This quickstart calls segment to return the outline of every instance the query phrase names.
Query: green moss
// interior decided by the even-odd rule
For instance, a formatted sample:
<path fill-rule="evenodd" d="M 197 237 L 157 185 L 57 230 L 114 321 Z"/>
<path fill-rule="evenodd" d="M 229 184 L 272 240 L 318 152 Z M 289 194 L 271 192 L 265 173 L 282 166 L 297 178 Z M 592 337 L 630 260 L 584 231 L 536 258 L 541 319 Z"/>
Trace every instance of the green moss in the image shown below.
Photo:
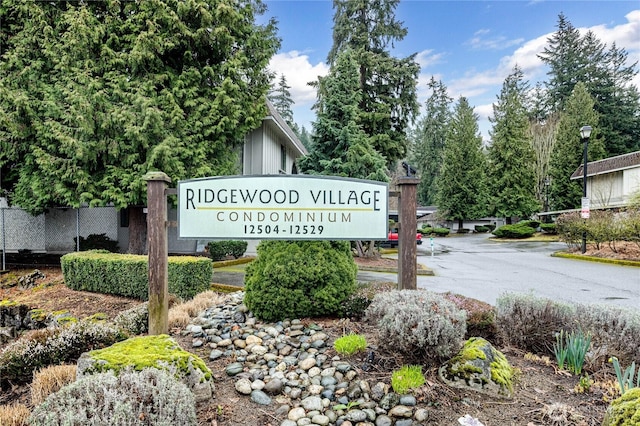
<path fill-rule="evenodd" d="M 90 352 L 90 357 L 95 360 L 103 361 L 103 363 L 96 363 L 96 369 L 102 372 L 110 370 L 118 372 L 127 367 L 131 367 L 139 371 L 148 367 L 154 367 L 162 369 L 164 363 L 176 366 L 179 372 L 188 374 L 190 366 L 203 372 L 205 380 L 211 380 L 212 374 L 202 359 L 184 350 L 171 338 L 167 335 L 160 335 L 156 336 L 147 336 L 135 337 L 115 344 L 107 348 Z"/>
<path fill-rule="evenodd" d="M 108 314 L 99 312 L 85 318 L 87 321 L 96 322 L 103 322 L 108 320 Z"/>
<path fill-rule="evenodd" d="M 466 341 L 461 350 L 452 360 L 454 362 L 464 362 L 476 359 L 480 359 L 485 360 L 487 355 L 482 351 L 482 347 L 487 345 L 487 341 L 481 338 L 476 337 L 472 337 Z"/>
<path fill-rule="evenodd" d="M 634 388 L 625 392 L 622 396 L 611 403 L 602 426 L 635 426 L 640 424 L 640 388 Z"/>
<path fill-rule="evenodd" d="M 17 302 L 11 300 L 5 299 L 4 300 L 0 300 L 0 307 L 7 307 L 16 306 L 17 304 Z"/>
<path fill-rule="evenodd" d="M 492 348 L 493 357 L 494 361 L 490 363 L 492 381 L 507 389 L 512 393 L 513 387 L 514 368 L 513 370 L 505 356 L 494 348 Z"/>
<path fill-rule="evenodd" d="M 78 321 L 78 319 L 74 317 L 70 316 L 66 316 L 57 319 L 58 324 L 62 325 L 66 325 L 79 322 Z"/>
<path fill-rule="evenodd" d="M 55 317 L 56 317 L 69 314 L 70 313 L 69 310 L 57 310 L 50 313 Z"/>
<path fill-rule="evenodd" d="M 40 322 L 43 321 L 47 318 L 47 312 L 42 309 L 40 309 L 36 308 L 29 311 L 29 314 L 32 321 Z"/>

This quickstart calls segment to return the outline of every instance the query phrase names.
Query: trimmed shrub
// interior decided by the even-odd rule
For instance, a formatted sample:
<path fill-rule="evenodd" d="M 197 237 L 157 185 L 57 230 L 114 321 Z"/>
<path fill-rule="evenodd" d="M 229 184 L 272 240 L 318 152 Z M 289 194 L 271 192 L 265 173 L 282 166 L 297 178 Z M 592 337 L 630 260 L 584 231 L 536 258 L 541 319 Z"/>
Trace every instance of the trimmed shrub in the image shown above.
<path fill-rule="evenodd" d="M 497 328 L 504 344 L 511 345 L 527 351 L 539 354 L 553 353 L 552 348 L 555 341 L 555 334 L 575 323 L 574 321 L 576 308 L 572 305 L 537 297 L 530 294 L 518 294 L 508 293 L 500 296 L 496 299 L 497 321 Z"/>
<path fill-rule="evenodd" d="M 258 258 L 247 267 L 245 278 L 245 305 L 258 317 L 267 321 L 313 316 L 330 315 L 338 313 L 343 302 L 354 292 L 357 267 L 353 259 L 349 242 L 343 241 L 263 241 L 257 246 Z"/>
<path fill-rule="evenodd" d="M 516 239 L 528 238 L 535 234 L 535 229 L 529 226 L 523 225 L 518 223 L 518 224 L 509 225 L 505 225 L 493 231 L 492 234 L 499 238 Z"/>
<path fill-rule="evenodd" d="M 485 224 L 487 225 L 483 225 L 486 226 L 489 230 L 491 232 L 496 229 L 496 225 L 494 224 Z"/>
<path fill-rule="evenodd" d="M 213 261 L 217 261 L 224 260 L 226 257 L 231 256 L 236 259 L 242 257 L 246 251 L 248 245 L 247 241 L 231 240 L 225 240 L 221 241 L 213 241 L 207 244 L 209 255 Z"/>
<path fill-rule="evenodd" d="M 393 291 L 377 294 L 366 312 L 366 318 L 377 325 L 380 345 L 389 351 L 398 352 L 422 361 L 438 361 L 451 355 L 461 348 L 466 330 L 466 313 L 460 309 L 456 305 L 439 294 L 423 290 L 393 290 Z"/>
<path fill-rule="evenodd" d="M 541 230 L 545 233 L 550 234 L 557 234 L 556 224 L 554 223 L 541 223 L 540 226 Z"/>
<path fill-rule="evenodd" d="M 0 354 L 0 386 L 5 387 L 9 382 L 18 383 L 29 382 L 32 378 L 33 372 L 45 366 L 74 362 L 79 358 L 82 353 L 92 349 L 106 347 L 126 337 L 119 328 L 109 324 L 86 321 L 79 321 L 63 327 L 38 330 L 26 335 L 5 347 Z"/>
<path fill-rule="evenodd" d="M 489 232 L 490 228 L 488 226 L 480 225 L 475 225 L 474 227 L 474 231 L 477 233 L 485 233 Z"/>
<path fill-rule="evenodd" d="M 536 229 L 540 226 L 541 222 L 537 220 L 521 220 L 523 221 L 519 221 L 517 224 L 530 227 Z"/>
<path fill-rule="evenodd" d="M 97 250 L 105 250 L 109 252 L 117 253 L 119 251 L 118 242 L 108 237 L 105 232 L 101 234 L 91 234 L 86 237 L 80 236 L 79 249 L 80 251 Z M 77 237 L 73 238 L 74 243 L 74 247 L 77 246 Z"/>
<path fill-rule="evenodd" d="M 429 234 L 433 233 L 433 228 L 429 226 L 425 226 L 421 228 L 416 231 L 419 232 L 424 235 L 431 235 Z"/>
<path fill-rule="evenodd" d="M 470 232 L 471 230 L 468 228 L 461 228 L 457 229 L 456 233 L 461 234 L 465 234 Z"/>
<path fill-rule="evenodd" d="M 65 284 L 72 289 L 110 294 L 148 300 L 148 257 L 143 255 L 114 254 L 103 251 L 89 251 L 85 252 L 70 253 L 62 256 L 61 263 Z M 169 292 L 183 299 L 188 299 L 209 288 L 212 280 L 213 268 L 210 259 L 202 257 L 184 256 L 171 256 L 168 260 L 168 278 Z"/>
<path fill-rule="evenodd" d="M 449 228 L 437 227 L 438 228 L 433 228 L 433 233 L 437 236 L 441 237 L 445 237 L 450 234 L 450 230 Z"/>
<path fill-rule="evenodd" d="M 60 425 L 136 425 L 176 425 L 193 426 L 197 425 L 194 395 L 185 385 L 175 380 L 171 375 L 156 369 L 146 369 L 140 372 L 124 372 L 116 377 L 112 372 L 97 374 L 83 378 L 65 387 L 51 396 L 34 410 L 29 420 L 31 426 Z"/>

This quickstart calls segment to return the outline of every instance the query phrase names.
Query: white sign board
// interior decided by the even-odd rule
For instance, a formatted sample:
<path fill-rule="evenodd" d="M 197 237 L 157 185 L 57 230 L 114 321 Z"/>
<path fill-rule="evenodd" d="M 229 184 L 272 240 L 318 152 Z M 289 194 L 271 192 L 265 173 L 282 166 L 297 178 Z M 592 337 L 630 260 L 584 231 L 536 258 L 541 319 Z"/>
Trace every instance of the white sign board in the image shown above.
<path fill-rule="evenodd" d="M 388 185 L 382 182 L 354 179 L 293 175 L 267 175 L 263 176 L 246 176 L 218 177 L 178 181 L 178 237 L 185 239 L 312 239 L 386 240 L 388 227 Z"/>
<path fill-rule="evenodd" d="M 586 219 L 590 218 L 590 199 L 586 197 L 582 197 L 581 202 L 581 218 Z"/>

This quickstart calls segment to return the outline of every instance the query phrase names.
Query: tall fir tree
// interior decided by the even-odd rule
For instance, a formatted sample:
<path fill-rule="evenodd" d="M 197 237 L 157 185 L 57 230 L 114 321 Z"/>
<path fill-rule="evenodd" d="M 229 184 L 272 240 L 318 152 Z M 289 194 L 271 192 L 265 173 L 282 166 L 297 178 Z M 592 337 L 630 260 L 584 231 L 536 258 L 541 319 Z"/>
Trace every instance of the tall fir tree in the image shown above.
<path fill-rule="evenodd" d="M 102 206 L 110 204 L 130 211 L 130 252 L 144 251 L 146 224 L 142 209 L 146 201 L 145 172 L 162 169 L 174 183 L 181 179 L 237 173 L 237 149 L 248 132 L 258 127 L 266 113 L 265 101 L 270 79 L 266 66 L 279 45 L 274 20 L 259 26 L 254 19 L 266 9 L 259 0 L 195 0 L 187 2 L 160 0 L 129 2 L 28 2 L 8 0 L 3 3 L 0 18 L 9 15 L 14 23 L 12 36 L 6 40 L 0 63 L 0 172 L 10 191 L 11 202 L 36 215 L 53 206 Z M 11 157 L 6 156 L 5 144 L 11 146 Z"/>
<path fill-rule="evenodd" d="M 437 81 L 432 76 L 428 84 L 431 94 L 425 103 L 425 111 L 412 135 L 412 142 L 410 152 L 410 163 L 417 168 L 420 178 L 420 182 L 417 189 L 418 201 L 421 205 L 430 205 L 435 204 L 437 190 L 436 183 L 442 163 L 442 151 L 451 114 L 451 107 L 453 99 L 448 96 L 447 89 L 442 81 Z"/>
<path fill-rule="evenodd" d="M 574 209 L 580 207 L 582 194 L 582 182 L 578 180 L 570 180 L 571 176 L 583 161 L 583 144 L 580 134 L 581 127 L 588 125 L 593 128 L 588 147 L 588 161 L 594 161 L 604 158 L 605 152 L 599 129 L 599 115 L 594 109 L 594 101 L 588 92 L 585 85 L 580 82 L 575 87 L 571 96 L 567 101 L 564 111 L 561 115 L 558 124 L 557 139 L 551 155 L 550 166 L 551 185 L 550 190 L 550 201 L 552 210 L 561 210 Z"/>
<path fill-rule="evenodd" d="M 333 0 L 334 11 L 333 44 L 328 56 L 329 65 L 335 63 L 339 54 L 347 49 L 351 49 L 358 64 L 359 79 L 358 84 L 362 92 L 358 105 L 357 122 L 371 139 L 374 148 L 386 158 L 389 165 L 406 155 L 408 143 L 406 133 L 419 109 L 417 99 L 416 88 L 419 66 L 415 61 L 415 54 L 405 58 L 395 58 L 388 52 L 394 43 L 403 39 L 407 33 L 406 28 L 395 17 L 395 10 L 400 0 Z"/>
<path fill-rule="evenodd" d="M 548 39 L 548 43 L 539 58 L 549 66 L 549 80 L 546 84 L 550 109 L 558 112 L 562 111 L 576 84 L 582 82 L 595 101 L 595 109 L 601 117 L 599 132 L 603 139 L 607 157 L 622 154 L 640 149 L 640 116 L 636 113 L 640 108 L 640 98 L 637 88 L 631 83 L 638 72 L 637 62 L 629 64 L 627 52 L 614 44 L 609 48 L 599 40 L 593 32 L 589 31 L 582 36 L 562 13 L 558 18 L 557 31 Z"/>
<path fill-rule="evenodd" d="M 312 148 L 312 136 L 307 130 L 305 126 L 303 125 L 300 132 L 299 138 L 302 143 L 309 152 Z"/>
<path fill-rule="evenodd" d="M 300 132 L 299 128 L 295 122 L 294 119 L 292 107 L 294 103 L 289 90 L 292 87 L 287 84 L 286 76 L 282 73 L 276 84 L 276 86 L 272 88 L 268 96 L 268 98 L 278 112 L 296 135 L 300 136 Z"/>
<path fill-rule="evenodd" d="M 359 77 L 357 64 L 352 50 L 347 50 L 339 54 L 328 75 L 320 79 L 321 95 L 316 106 L 318 112 L 312 139 L 312 147 L 309 155 L 299 160 L 300 170 L 304 173 L 330 175 L 381 181 L 388 181 L 385 158 L 373 148 L 369 138 L 357 122 L 359 101 L 361 91 L 357 82 Z M 355 241 L 356 251 L 361 258 L 376 255 L 374 241 L 367 242 Z"/>
<path fill-rule="evenodd" d="M 506 218 L 506 223 L 510 224 L 513 217 L 528 218 L 540 208 L 536 198 L 535 189 L 536 185 L 534 169 L 535 161 L 535 156 L 532 145 L 528 114 L 525 108 L 527 85 L 523 78 L 523 74 L 520 68 L 516 66 L 513 71 L 505 80 L 497 100 L 493 107 L 493 115 L 490 119 L 494 126 L 490 133 L 492 142 L 488 152 L 489 163 L 488 184 L 491 199 L 490 206 L 492 215 Z"/>
<path fill-rule="evenodd" d="M 329 74 L 321 79 L 322 95 L 319 100 L 317 119 L 313 124 L 312 149 L 308 155 L 298 160 L 301 172 L 383 181 L 387 181 L 384 157 L 373 148 L 368 137 L 357 122 L 359 99 L 362 93 L 357 83 L 359 77 L 353 51 L 347 50 L 339 55 Z"/>
<path fill-rule="evenodd" d="M 450 220 L 458 220 L 458 229 L 462 229 L 464 220 L 478 219 L 486 215 L 488 196 L 486 184 L 486 172 L 487 164 L 477 123 L 478 118 L 466 98 L 461 97 L 456 104 L 447 133 L 443 153 L 443 158 L 438 185 L 437 204 L 440 214 Z"/>

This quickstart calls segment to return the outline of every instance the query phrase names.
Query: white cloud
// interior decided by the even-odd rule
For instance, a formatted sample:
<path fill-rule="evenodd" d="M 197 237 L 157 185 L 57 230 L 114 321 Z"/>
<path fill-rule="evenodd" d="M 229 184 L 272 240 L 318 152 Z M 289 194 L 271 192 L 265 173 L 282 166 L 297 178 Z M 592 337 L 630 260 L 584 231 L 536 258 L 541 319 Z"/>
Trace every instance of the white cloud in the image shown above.
<path fill-rule="evenodd" d="M 318 76 L 323 76 L 327 74 L 329 70 L 329 66 L 322 62 L 315 64 L 311 64 L 309 60 L 309 56 L 294 50 L 289 52 L 280 53 L 273 56 L 269 64 L 269 69 L 277 74 L 278 76 L 284 74 L 288 85 L 291 86 L 290 92 L 293 100 L 298 107 L 303 105 L 312 104 L 316 99 L 316 93 L 315 89 L 306 83 L 317 80 Z"/>
<path fill-rule="evenodd" d="M 491 30 L 487 29 L 482 29 L 477 31 L 471 39 L 463 44 L 468 45 L 473 49 L 478 50 L 500 50 L 508 48 L 512 46 L 521 44 L 525 39 L 521 38 L 510 40 L 503 36 L 497 36 L 489 37 Z"/>
<path fill-rule="evenodd" d="M 426 68 L 433 65 L 437 64 L 441 62 L 445 55 L 444 53 L 432 53 L 435 52 L 431 49 L 427 49 L 417 53 L 415 60 L 421 68 Z"/>

